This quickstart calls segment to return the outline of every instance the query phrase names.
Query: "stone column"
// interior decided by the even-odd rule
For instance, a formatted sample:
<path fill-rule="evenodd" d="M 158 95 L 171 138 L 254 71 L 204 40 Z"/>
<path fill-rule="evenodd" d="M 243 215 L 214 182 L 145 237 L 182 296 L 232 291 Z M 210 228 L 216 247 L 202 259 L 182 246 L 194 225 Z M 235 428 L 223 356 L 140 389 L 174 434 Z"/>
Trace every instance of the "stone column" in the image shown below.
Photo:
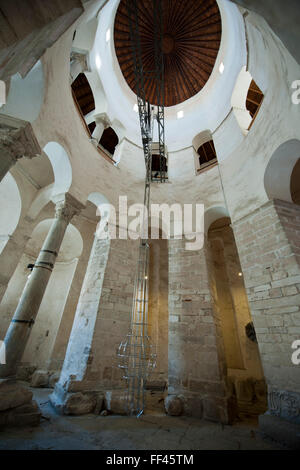
<path fill-rule="evenodd" d="M 41 154 L 41 149 L 34 134 L 30 123 L 24 123 L 24 126 L 17 129 L 3 123 L 4 119 L 0 119 L 0 182 L 6 174 L 17 161 L 24 156 L 28 158 L 32 158 Z"/>
<path fill-rule="evenodd" d="M 260 425 L 265 432 L 275 438 L 279 437 L 293 447 L 292 436 L 296 439 L 295 426 L 300 434 L 300 365 L 293 363 L 292 358 L 293 351 L 292 346 L 293 342 L 300 339 L 300 256 L 299 243 L 300 221 L 300 206 L 286 202 L 275 200 L 268 202 L 252 213 L 233 223 L 233 227 L 244 277 L 245 284 L 256 333 L 265 376 L 268 387 L 268 406 L 269 410 L 266 415 L 260 416 Z"/>
<path fill-rule="evenodd" d="M 110 122 L 106 114 L 102 112 L 102 114 L 95 115 L 95 118 L 96 126 L 93 132 L 92 137 L 92 141 L 96 147 L 97 147 L 100 141 L 104 131 L 106 128 L 110 127 Z"/>
<path fill-rule="evenodd" d="M 27 282 L 10 326 L 6 334 L 5 340 L 7 363 L 4 365 L 0 365 L 0 377 L 4 377 L 13 376 L 16 372 L 18 364 L 21 360 L 31 331 L 31 327 L 35 320 L 45 291 L 68 224 L 74 215 L 78 213 L 83 206 L 70 195 L 66 195 L 62 201 L 57 202 L 55 218 L 41 250 L 30 277 Z"/>
<path fill-rule="evenodd" d="M 1 267 L 0 280 L 0 305 L 4 296 L 10 280 L 12 277 L 24 251 L 33 229 L 33 220 L 26 216 L 20 220 L 16 229 L 12 236 L 11 234 L 5 246 L 0 255 L 0 263 Z"/>

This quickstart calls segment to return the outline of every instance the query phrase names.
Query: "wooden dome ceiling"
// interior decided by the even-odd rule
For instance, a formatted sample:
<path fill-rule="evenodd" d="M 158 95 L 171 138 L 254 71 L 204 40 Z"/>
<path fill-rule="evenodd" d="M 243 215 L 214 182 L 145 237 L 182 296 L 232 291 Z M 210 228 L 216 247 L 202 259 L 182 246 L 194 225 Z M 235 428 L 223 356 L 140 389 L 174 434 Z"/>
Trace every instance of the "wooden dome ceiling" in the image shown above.
<path fill-rule="evenodd" d="M 161 0 L 163 8 L 163 39 L 162 44 L 164 56 L 165 91 L 165 106 L 173 106 L 190 98 L 199 92 L 209 79 L 215 63 L 221 40 L 221 19 L 219 9 L 216 0 Z M 116 54 L 123 74 L 130 88 L 135 92 L 135 81 L 127 11 L 126 0 L 121 0 L 116 14 L 114 30 L 114 37 Z M 144 70 L 155 70 L 154 50 L 153 0 L 139 0 L 138 4 L 139 26 L 142 54 L 142 59 Z M 155 78 L 149 78 L 145 83 L 146 98 L 151 104 L 155 104 Z"/>

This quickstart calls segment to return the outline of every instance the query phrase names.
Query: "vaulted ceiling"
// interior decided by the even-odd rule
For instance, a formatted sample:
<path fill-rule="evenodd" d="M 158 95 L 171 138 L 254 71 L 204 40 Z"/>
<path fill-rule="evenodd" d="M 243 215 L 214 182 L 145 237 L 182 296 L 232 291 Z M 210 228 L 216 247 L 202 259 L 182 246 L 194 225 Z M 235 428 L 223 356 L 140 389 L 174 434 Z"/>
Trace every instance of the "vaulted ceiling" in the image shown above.
<path fill-rule="evenodd" d="M 221 36 L 221 17 L 216 0 L 161 0 L 163 13 L 163 34 L 162 45 L 164 57 L 165 97 L 165 106 L 173 106 L 190 98 L 199 92 L 204 87 L 212 72 L 220 46 Z M 135 92 L 135 79 L 130 38 L 129 24 L 127 10 L 127 0 L 121 0 L 117 11 L 115 20 L 114 37 L 116 54 L 123 74 L 130 88 Z M 145 71 L 155 70 L 153 0 L 139 0 L 138 5 L 138 13 L 143 67 Z M 145 86 L 146 99 L 152 104 L 156 104 L 156 84 L 154 76 L 146 79 Z"/>

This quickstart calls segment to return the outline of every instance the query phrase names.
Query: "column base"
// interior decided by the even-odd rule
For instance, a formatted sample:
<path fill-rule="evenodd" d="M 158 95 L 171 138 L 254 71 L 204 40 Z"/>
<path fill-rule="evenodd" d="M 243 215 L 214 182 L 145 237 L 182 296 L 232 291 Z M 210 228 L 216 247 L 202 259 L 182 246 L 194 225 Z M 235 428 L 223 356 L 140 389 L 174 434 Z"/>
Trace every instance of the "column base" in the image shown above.
<path fill-rule="evenodd" d="M 102 408 L 103 404 L 103 393 L 99 392 L 88 391 L 84 392 L 66 392 L 61 386 L 58 382 L 55 386 L 53 393 L 49 397 L 51 404 L 58 413 L 64 415 L 83 415 L 92 413 L 99 414 Z"/>
<path fill-rule="evenodd" d="M 237 416 L 237 405 L 236 400 L 232 398 L 228 398 L 201 396 L 197 394 L 169 394 L 165 400 L 165 406 L 167 414 L 175 416 L 190 416 L 209 421 L 222 423 L 223 424 L 232 424 L 235 420 Z"/>
<path fill-rule="evenodd" d="M 0 428 L 1 430 L 8 427 L 35 426 L 39 425 L 41 416 L 40 410 L 36 402 L 32 398 L 33 394 L 26 386 L 18 382 L 13 378 L 8 378 L 6 379 L 0 379 Z"/>
<path fill-rule="evenodd" d="M 271 438 L 275 441 L 293 450 L 300 450 L 300 424 L 292 423 L 281 418 L 276 416 L 271 415 L 267 413 L 266 414 L 259 416 L 259 430 L 266 435 Z"/>

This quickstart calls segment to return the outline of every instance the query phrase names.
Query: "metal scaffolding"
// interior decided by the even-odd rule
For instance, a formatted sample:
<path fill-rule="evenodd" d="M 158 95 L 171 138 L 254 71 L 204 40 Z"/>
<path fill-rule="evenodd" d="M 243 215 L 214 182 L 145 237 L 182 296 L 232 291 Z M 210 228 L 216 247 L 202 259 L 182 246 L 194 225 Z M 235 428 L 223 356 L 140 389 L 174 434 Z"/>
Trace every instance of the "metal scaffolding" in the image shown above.
<path fill-rule="evenodd" d="M 139 31 L 139 26 L 137 0 L 126 0 L 134 68 L 138 109 L 146 169 L 143 224 L 141 235 L 134 291 L 130 330 L 124 341 L 119 346 L 118 354 L 120 361 L 119 366 L 123 371 L 123 377 L 127 382 L 127 410 L 128 414 L 139 416 L 143 413 L 145 404 L 145 385 L 151 370 L 155 367 L 156 357 L 148 335 L 148 300 L 149 278 L 149 259 L 148 222 L 150 202 L 150 189 L 152 178 L 152 155 L 153 125 L 156 120 L 158 127 L 160 170 L 159 175 L 154 181 L 166 182 L 164 111 L 164 69 L 162 47 L 162 34 L 163 30 L 161 0 L 153 0 L 155 63 L 155 70 L 147 71 L 143 69 L 141 46 Z M 145 76 L 155 76 L 156 88 L 156 107 L 147 102 L 145 94 Z"/>

